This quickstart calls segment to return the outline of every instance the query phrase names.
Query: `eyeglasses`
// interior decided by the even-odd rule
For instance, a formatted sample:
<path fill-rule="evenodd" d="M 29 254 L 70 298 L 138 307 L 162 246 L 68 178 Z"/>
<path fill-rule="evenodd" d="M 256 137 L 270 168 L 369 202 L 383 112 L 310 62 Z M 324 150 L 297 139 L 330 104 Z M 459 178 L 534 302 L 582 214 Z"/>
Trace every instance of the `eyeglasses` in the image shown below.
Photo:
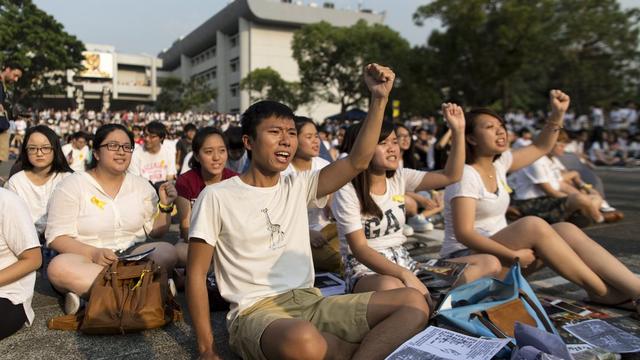
<path fill-rule="evenodd" d="M 50 154 L 53 150 L 54 149 L 50 146 L 37 147 L 33 146 L 28 146 L 26 149 L 27 153 L 33 155 L 37 154 L 38 150 L 39 151 L 44 155 Z"/>
<path fill-rule="evenodd" d="M 134 149 L 132 145 L 127 143 L 128 144 L 111 143 L 107 143 L 99 146 L 100 147 L 106 147 L 108 151 L 116 152 L 122 149 L 124 152 L 131 153 L 135 150 Z"/>

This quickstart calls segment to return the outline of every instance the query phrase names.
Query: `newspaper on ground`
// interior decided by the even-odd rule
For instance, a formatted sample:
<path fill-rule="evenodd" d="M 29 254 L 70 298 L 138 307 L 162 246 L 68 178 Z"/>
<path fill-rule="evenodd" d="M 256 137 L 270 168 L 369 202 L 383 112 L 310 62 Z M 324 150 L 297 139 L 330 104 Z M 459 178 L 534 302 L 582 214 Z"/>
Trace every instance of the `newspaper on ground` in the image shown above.
<path fill-rule="evenodd" d="M 610 324 L 602 320 L 596 319 L 566 325 L 562 327 L 577 338 L 588 344 L 616 353 L 625 353 L 640 352 L 640 338 L 632 334 Z"/>
<path fill-rule="evenodd" d="M 403 344 L 390 355 L 387 360 L 485 360 L 489 360 L 503 348 L 509 341 L 508 339 L 483 339 L 467 336 L 456 332 L 433 326 L 432 325 Z"/>
<path fill-rule="evenodd" d="M 325 272 L 323 273 L 317 273 L 315 276 L 314 286 L 320 289 L 323 296 L 328 297 L 326 296 L 339 295 L 344 294 L 346 290 L 345 282 L 333 273 Z"/>

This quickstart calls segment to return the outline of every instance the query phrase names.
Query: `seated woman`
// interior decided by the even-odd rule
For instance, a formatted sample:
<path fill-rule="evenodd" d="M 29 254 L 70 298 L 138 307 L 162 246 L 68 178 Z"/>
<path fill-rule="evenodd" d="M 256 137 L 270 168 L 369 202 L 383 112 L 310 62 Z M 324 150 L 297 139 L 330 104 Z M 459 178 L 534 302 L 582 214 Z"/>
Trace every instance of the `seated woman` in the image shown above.
<path fill-rule="evenodd" d="M 92 284 L 103 268 L 116 260 L 119 255 L 139 253 L 155 248 L 149 257 L 170 273 L 178 260 L 174 246 L 166 242 L 144 242 L 149 237 L 158 239 L 166 234 L 170 225 L 171 213 L 177 193 L 171 182 L 161 184 L 158 196 L 152 185 L 145 179 L 127 172 L 134 146 L 133 134 L 120 124 L 108 124 L 100 127 L 96 132 L 93 144 L 93 159 L 88 172 L 74 174 L 64 179 L 57 187 L 51 197 L 45 234 L 47 245 L 61 254 L 54 257 L 48 267 L 49 280 L 57 291 L 65 293 L 65 314 L 76 313 L 80 305 L 80 297 L 87 297 Z"/>
<path fill-rule="evenodd" d="M 609 305 L 627 303 L 631 307 L 635 307 L 640 297 L 640 279 L 613 256 L 574 225 L 563 222 L 550 225 L 539 217 L 526 216 L 508 225 L 505 218 L 505 213 L 510 201 L 506 183 L 506 173 L 525 167 L 551 151 L 562 123 L 563 116 L 569 105 L 569 97 L 560 91 L 552 90 L 550 95 L 551 115 L 533 144 L 513 151 L 509 151 L 504 120 L 491 109 L 474 109 L 466 115 L 467 166 L 465 165 L 461 181 L 446 188 L 445 195 L 446 204 L 445 211 L 445 240 L 441 252 L 442 257 L 454 257 L 476 253 L 492 254 L 500 260 L 505 271 L 517 260 L 528 274 L 535 271 L 547 264 L 562 276 L 586 290 L 591 300 Z"/>
<path fill-rule="evenodd" d="M 612 207 L 604 198 L 603 193 L 599 192 L 593 185 L 585 182 L 579 172 L 575 170 L 569 170 L 563 163 L 561 158 L 565 155 L 565 148 L 570 140 L 568 134 L 562 129 L 558 135 L 558 139 L 549 157 L 553 163 L 554 173 L 559 174 L 560 190 L 561 192 L 568 195 L 573 194 L 583 194 L 589 197 L 594 206 L 598 206 L 599 210 L 602 214 L 605 222 L 614 222 L 624 219 L 624 214 Z"/>
<path fill-rule="evenodd" d="M 192 156 L 188 161 L 189 171 L 179 176 L 176 182 L 177 197 L 176 204 L 180 227 L 180 241 L 175 245 L 178 256 L 178 266 L 183 268 L 186 264 L 188 251 L 188 237 L 191 213 L 191 207 L 202 190 L 208 185 L 214 184 L 237 175 L 234 171 L 224 168 L 228 158 L 228 148 L 226 138 L 219 129 L 212 127 L 204 127 L 196 132 L 192 142 Z"/>
<path fill-rule="evenodd" d="M 22 328 L 25 324 L 29 325 L 33 323 L 34 313 L 31 306 L 36 278 L 35 272 L 41 265 L 42 261 L 38 236 L 34 227 L 31 215 L 25 203 L 19 196 L 12 192 L 4 189 L 0 189 L 0 314 L 2 314 L 2 321 L 0 321 L 0 340 L 13 334 Z"/>
<path fill-rule="evenodd" d="M 404 205 L 406 191 L 417 191 L 443 187 L 458 180 L 461 175 L 464 162 L 464 116 L 461 108 L 453 104 L 444 104 L 443 109 L 450 127 L 454 129 L 451 155 L 442 172 L 426 172 L 403 168 L 398 168 L 400 156 L 397 138 L 393 125 L 387 121 L 383 123 L 378 145 L 367 170 L 361 173 L 350 183 L 341 188 L 334 196 L 332 207 L 337 220 L 345 266 L 345 279 L 348 291 L 357 292 L 377 291 L 408 287 L 416 289 L 424 295 L 428 294 L 427 289 L 414 273 L 417 269 L 418 263 L 411 258 L 403 245 L 407 239 L 401 231 L 405 222 Z M 469 263 L 461 278 L 461 283 L 472 281 L 481 277 L 495 275 L 501 270 L 500 264 L 495 257 L 488 255 L 473 255 L 450 260 Z M 348 131 L 347 136 L 357 134 L 359 131 Z M 354 143 L 349 139 L 345 139 L 345 143 Z"/>
<path fill-rule="evenodd" d="M 330 220 L 329 211 L 330 213 L 329 205 L 325 208 L 308 208 L 308 213 L 310 240 L 314 267 L 317 271 L 327 271 L 337 273 L 342 273 L 342 261 L 339 250 L 339 242 L 335 225 Z M 318 130 L 312 119 L 300 116 L 295 116 L 294 121 L 297 132 L 298 146 L 294 157 L 287 169 L 280 173 L 284 176 L 293 173 L 305 171 L 318 171 L 331 163 L 319 157 L 320 153 L 320 139 L 318 134 Z"/>
<path fill-rule="evenodd" d="M 425 196 L 414 192 L 407 192 L 405 199 L 405 208 L 406 216 L 408 220 L 404 227 L 403 231 L 406 236 L 411 236 L 413 231 L 422 232 L 433 230 L 433 225 L 429 218 L 441 212 L 444 206 L 441 195 L 434 190 L 430 197 Z M 418 169 L 417 158 L 415 147 L 410 129 L 400 124 L 396 126 L 396 131 L 400 153 L 399 168 Z M 433 165 L 433 150 L 432 146 L 436 139 L 424 141 L 431 144 L 431 149 L 426 152 L 427 163 Z"/>
<path fill-rule="evenodd" d="M 49 200 L 54 189 L 60 181 L 72 173 L 62 150 L 58 137 L 53 130 L 43 124 L 27 129 L 25 136 L 25 140 L 22 145 L 18 161 L 21 163 L 22 170 L 12 175 L 5 185 L 6 188 L 18 194 L 20 198 L 26 201 L 33 222 L 39 235 L 44 239 L 44 232 L 47 220 L 47 208 Z"/>

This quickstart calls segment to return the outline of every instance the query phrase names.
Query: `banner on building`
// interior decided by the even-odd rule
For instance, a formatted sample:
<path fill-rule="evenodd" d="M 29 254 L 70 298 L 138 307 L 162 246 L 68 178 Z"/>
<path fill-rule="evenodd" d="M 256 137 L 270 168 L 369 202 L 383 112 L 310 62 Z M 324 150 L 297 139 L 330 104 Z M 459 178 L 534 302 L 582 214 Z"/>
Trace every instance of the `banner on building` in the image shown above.
<path fill-rule="evenodd" d="M 113 55 L 110 53 L 86 51 L 83 53 L 84 59 L 82 62 L 83 69 L 79 73 L 79 77 L 96 78 L 113 78 Z"/>

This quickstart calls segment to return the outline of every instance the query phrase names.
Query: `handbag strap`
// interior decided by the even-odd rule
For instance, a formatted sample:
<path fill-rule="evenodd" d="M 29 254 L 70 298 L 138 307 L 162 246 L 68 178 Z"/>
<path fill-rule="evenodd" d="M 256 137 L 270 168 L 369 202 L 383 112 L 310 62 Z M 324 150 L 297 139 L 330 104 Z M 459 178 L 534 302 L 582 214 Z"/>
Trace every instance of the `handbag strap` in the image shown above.
<path fill-rule="evenodd" d="M 111 286 L 116 302 L 117 309 L 119 318 L 122 318 L 124 303 L 124 299 L 123 301 L 121 289 L 119 289 L 117 270 L 118 260 L 115 260 L 110 266 L 109 273 L 110 278 L 111 276 Z"/>
<path fill-rule="evenodd" d="M 482 313 L 472 313 L 471 316 L 476 318 L 490 331 L 498 338 L 504 339 L 509 338 L 506 334 L 495 325 L 488 317 L 485 311 L 480 312 Z M 511 350 L 515 350 L 517 346 L 510 341 L 507 345 Z"/>
<path fill-rule="evenodd" d="M 550 333 L 554 333 L 553 328 L 548 319 L 542 311 L 533 301 L 528 295 L 528 294 L 520 289 L 519 292 L 519 296 L 532 308 L 536 315 L 538 319 L 542 322 L 544 327 L 546 331 Z"/>

